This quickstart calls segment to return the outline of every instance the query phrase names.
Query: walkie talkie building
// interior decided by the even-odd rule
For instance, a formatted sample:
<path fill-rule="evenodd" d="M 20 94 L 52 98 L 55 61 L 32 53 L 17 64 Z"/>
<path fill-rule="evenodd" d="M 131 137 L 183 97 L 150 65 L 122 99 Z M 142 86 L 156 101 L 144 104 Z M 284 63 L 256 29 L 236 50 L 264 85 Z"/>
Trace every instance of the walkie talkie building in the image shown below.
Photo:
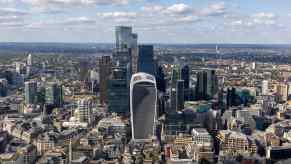
<path fill-rule="evenodd" d="M 157 97 L 157 90 L 155 77 L 149 74 L 143 73 L 137 73 L 132 76 L 130 86 L 130 103 L 131 119 L 132 135 L 132 139 L 137 142 L 145 142 L 151 140 L 153 136 L 155 136 L 156 123 Z"/>

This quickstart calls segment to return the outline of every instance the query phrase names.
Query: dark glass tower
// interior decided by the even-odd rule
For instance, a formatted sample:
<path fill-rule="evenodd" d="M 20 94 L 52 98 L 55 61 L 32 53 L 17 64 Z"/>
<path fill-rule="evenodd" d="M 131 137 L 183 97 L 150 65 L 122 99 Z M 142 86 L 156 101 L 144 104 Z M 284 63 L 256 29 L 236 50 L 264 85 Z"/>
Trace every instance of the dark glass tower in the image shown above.
<path fill-rule="evenodd" d="M 61 107 L 63 103 L 63 91 L 62 86 L 55 82 L 50 82 L 52 83 L 48 83 L 45 89 L 45 101 L 46 105 L 50 105 L 56 107 Z"/>
<path fill-rule="evenodd" d="M 184 108 L 184 80 L 178 80 L 176 86 L 176 111 L 182 111 Z"/>
<path fill-rule="evenodd" d="M 99 68 L 100 90 L 100 102 L 102 105 L 106 103 L 107 103 L 108 84 L 109 77 L 110 77 L 112 64 L 110 56 L 102 56 L 99 60 Z"/>
<path fill-rule="evenodd" d="M 128 115 L 129 113 L 129 91 L 127 83 L 127 69 L 124 67 L 113 67 L 112 72 L 112 77 L 109 81 L 108 96 L 108 108 L 109 112 L 114 113 L 116 113 L 122 115 Z"/>
<path fill-rule="evenodd" d="M 142 72 L 147 73 L 153 75 L 155 75 L 155 71 L 154 56 L 153 45 L 140 45 L 138 49 L 139 54 L 138 61 L 138 72 Z"/>
<path fill-rule="evenodd" d="M 177 66 L 175 66 L 172 70 L 171 79 L 171 83 L 170 102 L 171 102 L 170 109 L 171 107 L 170 113 L 176 113 L 177 109 L 177 83 L 180 78 L 180 68 Z"/>
<path fill-rule="evenodd" d="M 156 77 L 157 83 L 157 89 L 161 92 L 166 92 L 166 85 L 165 74 L 162 66 L 158 66 Z"/>
<path fill-rule="evenodd" d="M 37 101 L 37 82 L 35 81 L 29 81 L 25 82 L 25 103 L 28 104 L 35 104 Z"/>
<path fill-rule="evenodd" d="M 190 85 L 190 69 L 188 65 L 184 66 L 181 70 L 181 79 L 184 80 L 184 87 L 185 89 L 189 89 Z"/>
<path fill-rule="evenodd" d="M 197 77 L 196 94 L 196 98 L 199 100 L 208 100 L 213 98 L 213 97 L 217 92 L 218 87 L 217 86 L 217 77 L 215 71 L 216 70 L 204 70 L 200 72 L 198 72 Z"/>
<path fill-rule="evenodd" d="M 184 98 L 185 100 L 189 100 L 190 98 L 190 69 L 188 65 L 184 66 L 181 70 L 181 79 L 184 80 Z"/>

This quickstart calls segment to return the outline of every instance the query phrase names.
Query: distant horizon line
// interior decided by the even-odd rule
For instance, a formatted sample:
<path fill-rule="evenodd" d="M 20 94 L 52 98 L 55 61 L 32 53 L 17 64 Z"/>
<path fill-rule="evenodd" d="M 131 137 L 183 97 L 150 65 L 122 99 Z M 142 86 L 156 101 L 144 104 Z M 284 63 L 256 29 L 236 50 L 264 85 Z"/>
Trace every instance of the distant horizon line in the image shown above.
<path fill-rule="evenodd" d="M 137 45 L 149 44 L 158 45 L 284 45 L 291 46 L 291 43 L 174 43 L 150 42 L 141 42 Z M 0 44 L 108 44 L 113 45 L 116 43 L 112 42 L 41 42 L 43 41 L 35 42 L 4 42 L 0 41 Z"/>

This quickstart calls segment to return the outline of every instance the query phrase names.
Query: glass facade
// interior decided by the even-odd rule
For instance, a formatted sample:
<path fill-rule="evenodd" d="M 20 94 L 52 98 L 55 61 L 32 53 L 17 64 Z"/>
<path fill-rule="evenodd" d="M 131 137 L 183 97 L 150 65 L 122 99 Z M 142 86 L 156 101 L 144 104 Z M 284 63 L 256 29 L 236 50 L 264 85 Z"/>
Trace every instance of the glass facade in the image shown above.
<path fill-rule="evenodd" d="M 115 67 L 117 68 L 113 68 L 112 75 L 112 79 L 109 80 L 108 100 L 108 108 L 109 112 L 114 113 L 125 115 L 128 115 L 129 113 L 129 101 L 128 96 L 129 98 L 129 93 L 127 81 L 127 73 L 126 68 L 122 67 Z"/>
<path fill-rule="evenodd" d="M 139 45 L 139 49 L 138 66 L 138 72 L 142 72 L 147 73 L 153 75 L 155 75 L 155 71 L 154 56 L 153 46 L 151 45 L 141 45 L 140 47 Z"/>

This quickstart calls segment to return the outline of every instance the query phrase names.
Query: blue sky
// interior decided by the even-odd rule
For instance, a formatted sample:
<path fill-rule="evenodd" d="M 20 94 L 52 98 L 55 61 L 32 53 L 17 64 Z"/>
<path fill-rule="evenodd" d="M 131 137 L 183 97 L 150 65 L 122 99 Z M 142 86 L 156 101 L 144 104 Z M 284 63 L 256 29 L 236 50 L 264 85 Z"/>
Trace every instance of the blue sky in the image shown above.
<path fill-rule="evenodd" d="M 119 25 L 124 25 L 133 26 L 134 30 L 139 36 L 139 42 L 154 43 L 263 43 L 291 43 L 291 0 L 174 0 L 0 0 L 0 42 L 114 42 L 114 26 Z"/>

